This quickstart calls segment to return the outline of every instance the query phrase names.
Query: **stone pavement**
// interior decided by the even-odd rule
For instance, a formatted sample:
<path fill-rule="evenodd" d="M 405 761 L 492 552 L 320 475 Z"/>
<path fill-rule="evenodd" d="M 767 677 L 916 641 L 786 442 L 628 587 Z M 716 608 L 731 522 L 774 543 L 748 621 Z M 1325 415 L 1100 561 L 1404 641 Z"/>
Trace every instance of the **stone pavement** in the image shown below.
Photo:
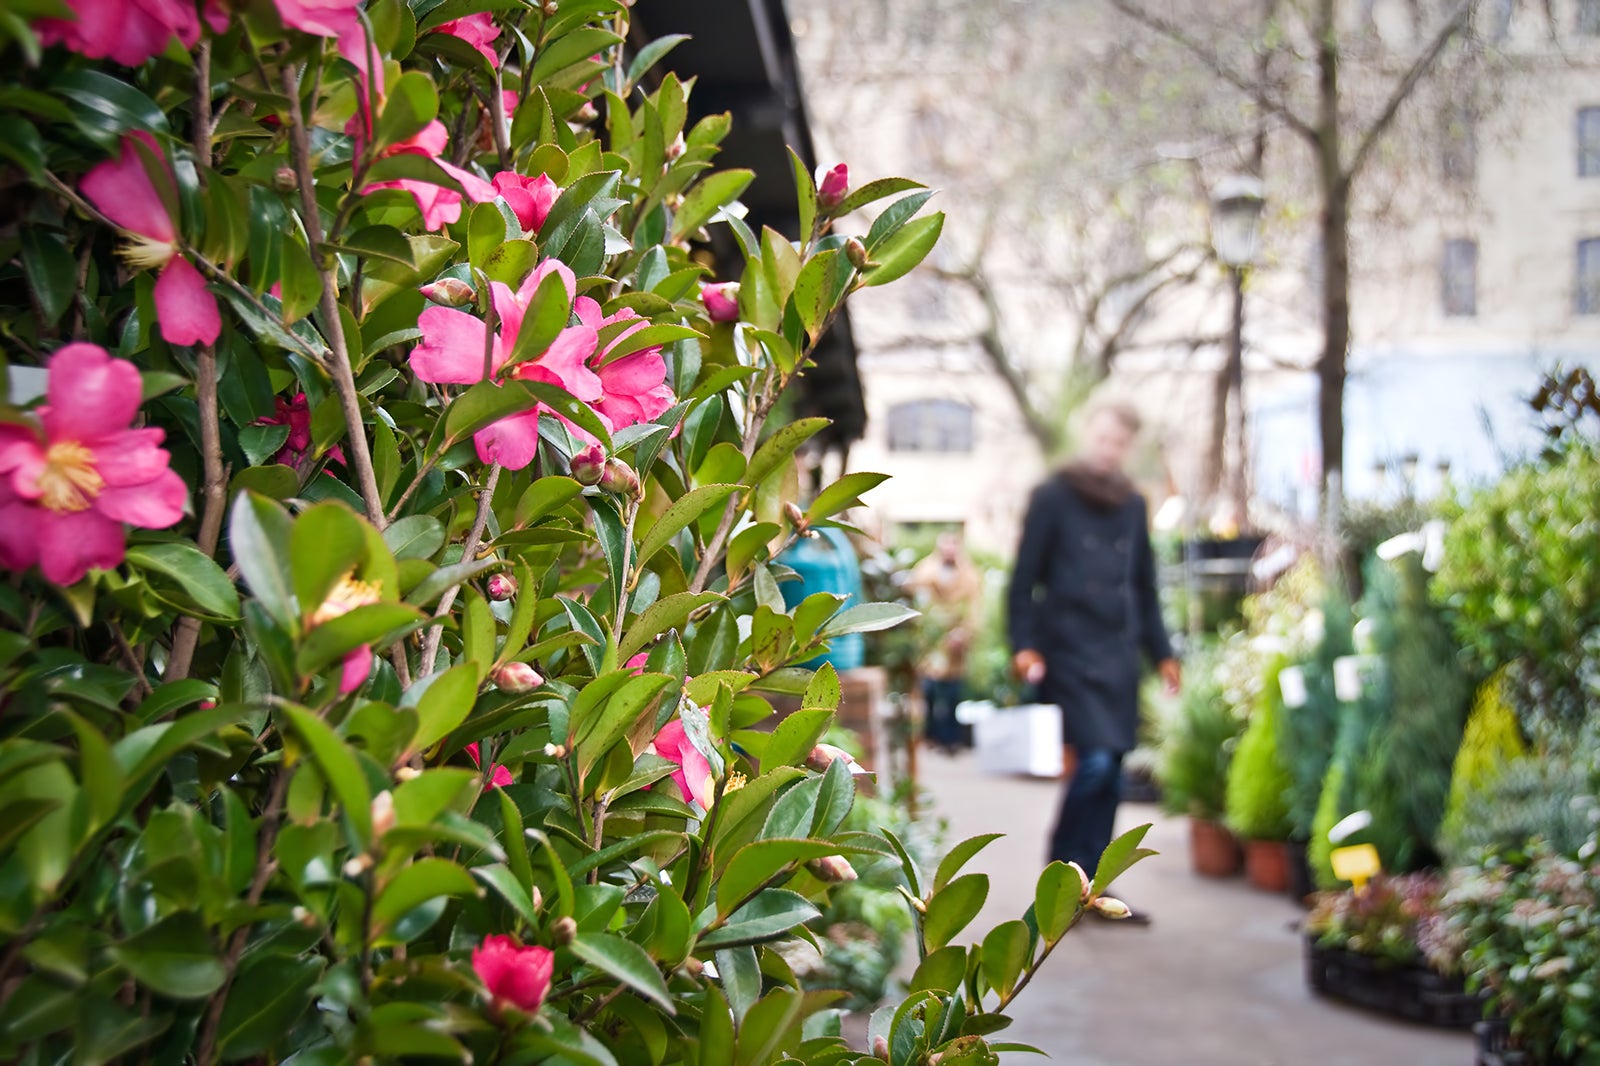
<path fill-rule="evenodd" d="M 1305 985 L 1300 937 L 1292 926 L 1305 912 L 1286 897 L 1260 893 L 1240 879 L 1213 881 L 1190 872 L 1185 820 L 1166 818 L 1154 807 L 1124 804 L 1118 831 L 1154 821 L 1146 843 L 1162 853 L 1138 865 L 1117 884 L 1118 894 L 1153 913 L 1153 926 L 1141 928 L 1086 919 L 1056 951 L 1014 1005 L 1015 1024 L 1001 1036 L 1038 1046 L 1059 1066 L 1468 1066 L 1474 1058 L 1470 1035 L 1402 1024 L 1313 997 Z M 980 776 L 970 755 L 950 758 L 931 753 L 921 759 L 920 776 L 933 802 L 933 814 L 948 820 L 947 846 L 974 834 L 1006 831 L 964 869 L 990 875 L 990 899 L 973 931 L 1022 915 L 1030 901 L 1061 788 L 1056 782 Z M 1006 1066 L 1043 1062 L 1035 1056 L 1006 1055 Z"/>

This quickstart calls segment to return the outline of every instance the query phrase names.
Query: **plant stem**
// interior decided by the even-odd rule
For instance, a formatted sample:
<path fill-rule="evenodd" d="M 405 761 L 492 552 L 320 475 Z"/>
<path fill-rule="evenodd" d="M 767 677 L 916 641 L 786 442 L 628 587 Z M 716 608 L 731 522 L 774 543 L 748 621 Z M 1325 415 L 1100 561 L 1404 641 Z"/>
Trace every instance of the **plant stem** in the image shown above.
<path fill-rule="evenodd" d="M 612 649 L 620 646 L 630 592 L 633 586 L 631 579 L 633 539 L 634 531 L 641 500 L 636 497 L 630 497 L 626 505 L 625 528 L 622 557 L 620 561 L 620 574 L 613 576 L 617 597 L 616 613 L 612 625 Z"/>
<path fill-rule="evenodd" d="M 607 809 L 607 803 L 603 798 L 596 801 L 592 817 L 592 829 L 590 837 L 592 846 L 597 853 L 601 850 L 603 843 L 603 830 Z M 597 866 L 589 871 L 588 881 L 591 885 L 599 883 L 600 870 Z"/>
<path fill-rule="evenodd" d="M 323 328 L 331 350 L 330 368 L 347 425 L 350 467 L 355 472 L 369 521 L 381 531 L 388 523 L 374 469 L 339 306 L 337 277 L 327 254 L 321 247 L 324 241 L 312 167 L 308 134 L 302 117 L 298 78 L 294 67 L 286 65 L 282 73 L 283 89 L 288 101 L 291 155 L 301 197 L 303 223 L 322 282 L 320 308 Z"/>
<path fill-rule="evenodd" d="M 483 489 L 480 493 L 477 511 L 474 522 L 463 545 L 462 561 L 468 561 L 476 555 L 492 506 L 493 497 L 502 468 L 499 463 L 491 464 Z M 418 669 L 418 677 L 425 677 L 432 673 L 442 638 L 443 625 L 436 625 L 427 633 Z M 435 612 L 436 619 L 445 616 L 453 605 L 461 587 L 458 583 L 444 593 Z"/>
<path fill-rule="evenodd" d="M 219 540 L 226 499 L 226 474 L 222 458 L 218 404 L 218 383 L 216 353 L 212 344 L 200 346 L 197 361 L 196 394 L 203 465 L 202 509 L 196 542 L 201 552 L 214 557 Z M 198 619 L 187 615 L 179 619 L 175 629 L 164 679 L 169 682 L 187 678 L 202 625 Z"/>

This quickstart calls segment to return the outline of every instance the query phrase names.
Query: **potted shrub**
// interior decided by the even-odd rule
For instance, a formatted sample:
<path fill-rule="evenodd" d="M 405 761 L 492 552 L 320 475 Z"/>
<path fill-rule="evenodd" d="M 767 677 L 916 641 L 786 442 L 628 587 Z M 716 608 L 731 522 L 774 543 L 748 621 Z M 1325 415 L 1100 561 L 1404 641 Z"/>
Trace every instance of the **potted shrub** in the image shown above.
<path fill-rule="evenodd" d="M 1266 891 L 1285 892 L 1289 885 L 1288 842 L 1290 827 L 1288 797 L 1292 780 L 1279 747 L 1279 719 L 1283 712 L 1283 701 L 1277 678 L 1284 664 L 1280 657 L 1268 667 L 1256 710 L 1239 742 L 1226 779 L 1225 807 L 1228 826 L 1243 840 L 1246 875 L 1252 884 Z"/>
<path fill-rule="evenodd" d="M 1466 1028 L 1482 1016 L 1481 998 L 1467 992 L 1454 940 L 1447 936 L 1441 902 L 1445 883 L 1437 873 L 1421 873 L 1397 876 L 1379 875 L 1358 892 L 1352 889 L 1320 893 L 1306 922 L 1307 974 L 1309 985 L 1320 994 L 1407 1019 L 1448 1027 Z"/>
<path fill-rule="evenodd" d="M 1192 679 L 1170 720 L 1165 724 L 1160 741 L 1158 772 L 1162 789 L 1163 805 L 1169 812 L 1189 817 L 1191 840 L 1191 859 L 1195 872 L 1210 877 L 1228 877 L 1240 871 L 1242 854 L 1237 840 L 1221 820 L 1224 813 L 1229 762 L 1242 725 L 1225 694 L 1215 668 L 1218 656 L 1214 648 L 1192 654 L 1188 670 Z"/>

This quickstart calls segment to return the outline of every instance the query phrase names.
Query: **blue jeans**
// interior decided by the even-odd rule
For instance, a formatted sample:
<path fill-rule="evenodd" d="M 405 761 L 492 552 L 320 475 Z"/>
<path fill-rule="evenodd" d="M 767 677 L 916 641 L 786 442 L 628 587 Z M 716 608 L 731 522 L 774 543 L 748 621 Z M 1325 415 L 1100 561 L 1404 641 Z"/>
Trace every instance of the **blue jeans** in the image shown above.
<path fill-rule="evenodd" d="M 1077 765 L 1065 793 L 1050 845 L 1051 861 L 1076 862 L 1092 876 L 1103 852 L 1112 839 L 1116 811 L 1121 798 L 1123 753 L 1107 749 L 1082 749 L 1077 752 Z"/>
<path fill-rule="evenodd" d="M 960 679 L 948 680 L 923 679 L 922 688 L 927 711 L 927 718 L 924 728 L 925 738 L 932 744 L 943 747 L 965 747 L 971 745 L 970 730 L 955 719 L 955 708 L 963 696 L 963 683 Z"/>

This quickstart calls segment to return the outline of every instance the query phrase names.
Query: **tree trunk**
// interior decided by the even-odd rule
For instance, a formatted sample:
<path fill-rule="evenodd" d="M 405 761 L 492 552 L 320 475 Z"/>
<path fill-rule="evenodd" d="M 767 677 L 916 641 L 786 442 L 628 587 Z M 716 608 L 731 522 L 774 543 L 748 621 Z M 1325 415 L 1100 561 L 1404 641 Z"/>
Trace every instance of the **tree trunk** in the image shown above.
<path fill-rule="evenodd" d="M 1343 399 L 1350 334 L 1349 257 L 1349 182 L 1342 163 L 1338 42 L 1335 21 L 1335 0 L 1318 0 L 1317 21 L 1318 114 L 1316 127 L 1319 182 L 1322 194 L 1321 234 L 1323 267 L 1324 344 L 1318 360 L 1319 392 L 1319 422 L 1324 506 L 1334 507 L 1333 493 L 1341 492 L 1344 442 Z"/>

